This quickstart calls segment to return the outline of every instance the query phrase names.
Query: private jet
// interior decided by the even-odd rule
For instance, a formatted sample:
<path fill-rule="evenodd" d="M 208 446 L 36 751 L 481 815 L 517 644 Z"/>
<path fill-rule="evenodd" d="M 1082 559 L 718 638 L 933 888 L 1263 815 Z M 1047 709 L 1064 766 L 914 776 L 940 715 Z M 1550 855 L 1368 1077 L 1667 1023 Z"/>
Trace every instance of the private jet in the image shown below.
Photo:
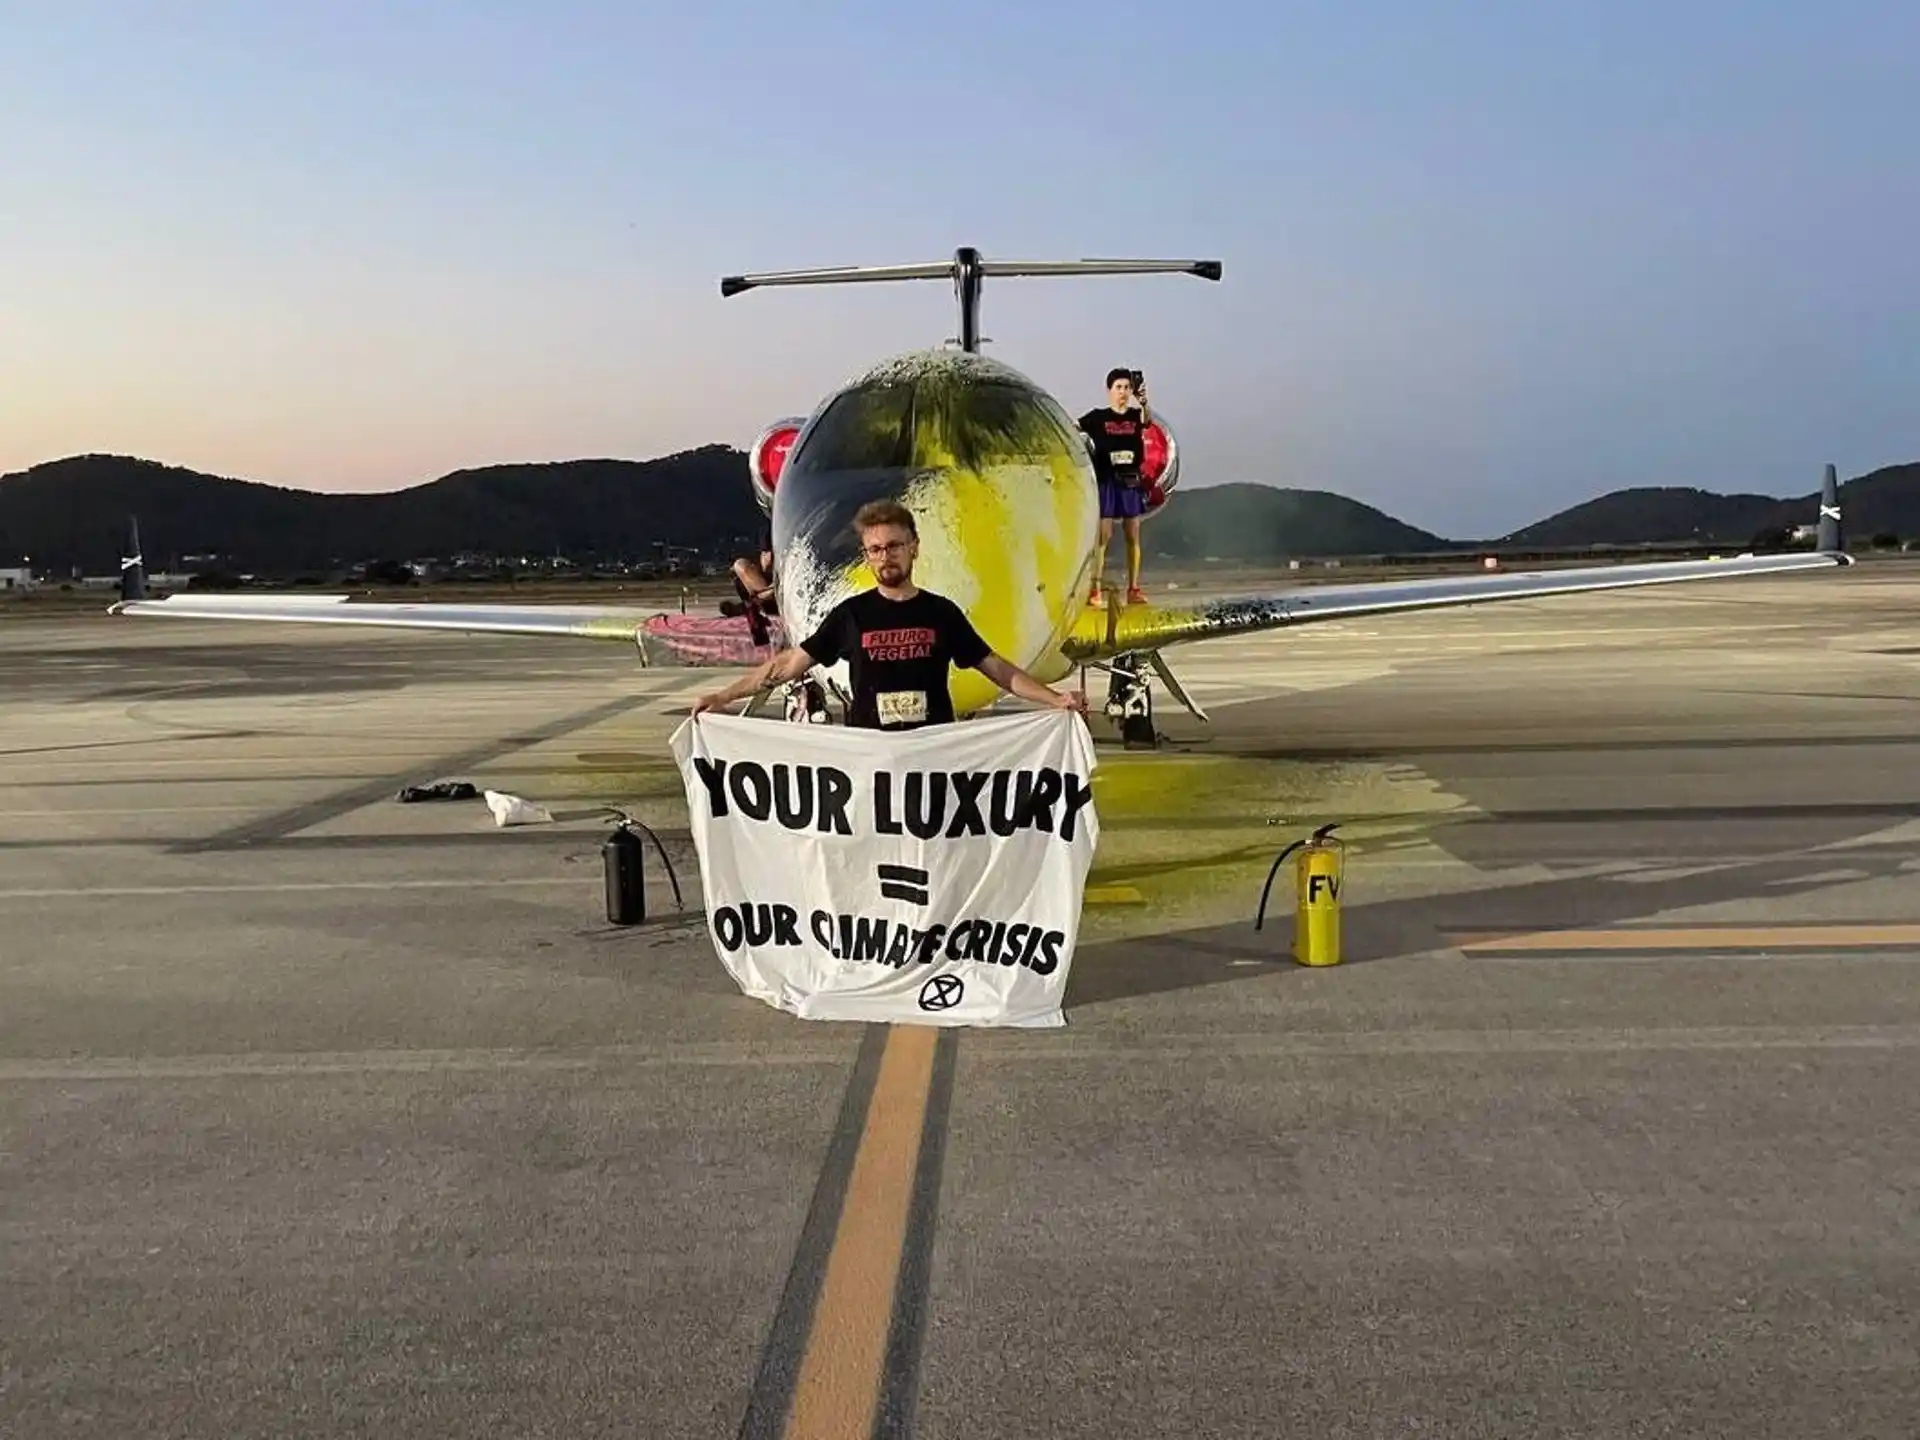
<path fill-rule="evenodd" d="M 1109 677 L 1105 711 L 1130 747 L 1156 744 L 1152 690 L 1156 681 L 1201 723 L 1209 718 L 1175 676 L 1166 652 L 1206 641 L 1324 621 L 1619 588 L 1828 569 L 1853 563 L 1842 547 L 1835 470 L 1827 466 L 1814 551 L 1309 586 L 1182 605 L 1089 605 L 1098 532 L 1097 486 L 1090 445 L 1062 404 L 1020 371 L 981 352 L 980 301 L 988 278 L 1183 274 L 1218 282 L 1224 271 L 1219 260 L 994 261 L 965 246 L 950 261 L 735 275 L 719 282 L 722 298 L 766 287 L 949 279 L 960 309 L 958 338 L 881 361 L 832 391 L 806 416 L 788 416 L 763 428 L 748 452 L 747 480 L 773 534 L 778 625 L 765 644 L 745 640 L 747 620 L 731 621 L 735 644 L 714 646 L 709 630 L 680 617 L 616 606 L 353 602 L 346 595 L 184 594 L 148 599 L 136 542 L 124 564 L 118 614 L 141 617 L 373 626 L 613 640 L 636 646 L 643 664 L 757 664 L 785 637 L 803 637 L 840 600 L 875 583 L 858 553 L 850 518 L 869 499 L 896 498 L 912 510 L 921 539 L 915 583 L 956 600 L 992 648 L 1050 684 L 1095 669 Z M 1156 404 L 1145 450 L 1149 518 L 1163 512 L 1180 480 L 1180 454 L 1173 424 Z M 788 719 L 822 719 L 825 691 L 846 697 L 844 664 L 798 681 L 785 698 Z M 977 672 L 955 669 L 950 682 L 956 716 L 978 713 L 1004 699 L 997 687 Z"/>

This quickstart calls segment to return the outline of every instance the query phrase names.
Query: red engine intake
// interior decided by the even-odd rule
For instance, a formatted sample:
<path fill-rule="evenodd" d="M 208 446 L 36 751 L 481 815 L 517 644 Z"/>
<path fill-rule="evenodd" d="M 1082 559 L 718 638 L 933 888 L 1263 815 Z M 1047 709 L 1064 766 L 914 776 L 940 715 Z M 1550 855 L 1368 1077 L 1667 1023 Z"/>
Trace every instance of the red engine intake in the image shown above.
<path fill-rule="evenodd" d="M 1179 477 L 1179 458 L 1178 443 L 1172 426 L 1156 407 L 1144 434 L 1141 471 L 1148 488 L 1143 519 L 1156 514 L 1164 507 L 1177 485 Z"/>
<path fill-rule="evenodd" d="M 772 424 L 762 431 L 749 452 L 749 469 L 755 496 L 763 512 L 770 514 L 779 479 L 794 445 L 805 423 L 805 417 L 787 417 Z"/>

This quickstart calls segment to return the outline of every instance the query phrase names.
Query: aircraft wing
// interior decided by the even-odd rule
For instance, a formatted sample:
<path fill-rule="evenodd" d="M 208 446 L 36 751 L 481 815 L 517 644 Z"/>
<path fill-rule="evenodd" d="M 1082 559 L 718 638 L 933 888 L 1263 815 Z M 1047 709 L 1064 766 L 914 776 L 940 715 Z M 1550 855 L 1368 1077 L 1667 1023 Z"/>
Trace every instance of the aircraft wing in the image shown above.
<path fill-rule="evenodd" d="M 352 603 L 348 595 L 206 594 L 182 592 L 159 599 L 128 599 L 111 606 L 112 613 L 149 617 L 433 629 L 481 633 L 561 635 L 632 642 L 635 630 L 652 612 L 587 606 L 433 603 Z"/>
<path fill-rule="evenodd" d="M 1159 606 L 1117 607 L 1083 612 L 1063 651 L 1075 663 L 1204 640 L 1330 620 L 1629 587 L 1828 569 L 1853 562 L 1843 551 L 1820 551 L 1769 555 L 1750 555 L 1694 561 L 1627 563 L 1529 572 L 1504 572 L 1407 580 L 1305 586 L 1269 595 L 1221 598 L 1190 607 Z"/>
<path fill-rule="evenodd" d="M 180 619 L 315 624 L 565 637 L 636 644 L 644 663 L 651 666 L 691 665 L 702 666 L 756 664 L 773 654 L 779 638 L 776 632 L 771 645 L 755 645 L 744 619 L 684 615 L 609 606 L 462 603 L 442 602 L 352 603 L 347 595 L 201 594 L 187 592 L 160 599 L 130 598 L 111 606 L 112 614 Z"/>

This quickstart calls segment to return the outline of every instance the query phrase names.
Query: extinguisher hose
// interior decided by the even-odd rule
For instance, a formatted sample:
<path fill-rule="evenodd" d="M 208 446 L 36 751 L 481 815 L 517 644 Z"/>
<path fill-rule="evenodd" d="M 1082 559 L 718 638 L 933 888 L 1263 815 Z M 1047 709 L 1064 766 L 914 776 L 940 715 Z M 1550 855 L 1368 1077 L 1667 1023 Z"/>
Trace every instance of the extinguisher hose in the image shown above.
<path fill-rule="evenodd" d="M 1260 899 L 1254 928 L 1258 931 L 1263 927 L 1264 915 L 1273 881 L 1284 861 L 1296 850 L 1302 847 L 1306 842 L 1302 840 L 1296 840 L 1284 848 L 1275 859 L 1264 884 Z"/>
<path fill-rule="evenodd" d="M 672 886 L 676 907 L 683 910 L 684 904 L 676 874 L 663 844 L 651 827 L 616 807 L 603 807 L 619 819 L 623 828 L 629 828 L 645 834 L 652 842 L 661 859 Z"/>

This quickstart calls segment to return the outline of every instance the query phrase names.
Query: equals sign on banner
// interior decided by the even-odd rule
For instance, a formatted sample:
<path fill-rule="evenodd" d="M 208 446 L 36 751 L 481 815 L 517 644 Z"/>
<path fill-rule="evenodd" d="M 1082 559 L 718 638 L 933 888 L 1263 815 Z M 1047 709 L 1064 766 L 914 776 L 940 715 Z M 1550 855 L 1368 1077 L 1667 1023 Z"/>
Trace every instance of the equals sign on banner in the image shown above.
<path fill-rule="evenodd" d="M 929 884 L 930 876 L 928 871 L 907 866 L 880 863 L 877 867 L 881 895 L 886 898 L 900 899 L 924 906 L 930 903 Z"/>

